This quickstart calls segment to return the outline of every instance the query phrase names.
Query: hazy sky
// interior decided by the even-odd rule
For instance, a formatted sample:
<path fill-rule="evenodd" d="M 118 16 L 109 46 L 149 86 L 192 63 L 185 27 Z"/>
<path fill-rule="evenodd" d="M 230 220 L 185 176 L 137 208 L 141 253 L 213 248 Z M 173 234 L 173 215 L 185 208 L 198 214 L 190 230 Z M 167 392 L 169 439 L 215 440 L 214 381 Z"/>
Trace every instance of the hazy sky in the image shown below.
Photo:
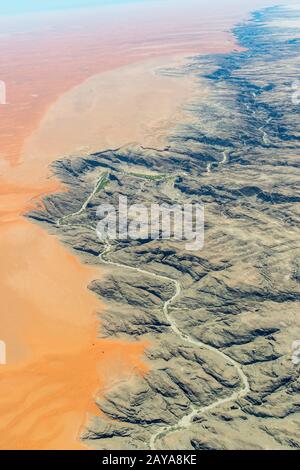
<path fill-rule="evenodd" d="M 97 5 L 110 4 L 118 4 L 133 2 L 139 2 L 152 1 L 150 0 L 10 0 L 0 0 L 0 14 L 12 14 L 36 11 L 40 11 L 60 9 L 79 7 L 85 7 Z"/>
<path fill-rule="evenodd" d="M 0 15 L 24 13 L 28 12 L 75 8 L 82 7 L 89 7 L 103 5 L 111 5 L 131 3 L 165 3 L 173 9 L 178 5 L 193 3 L 192 0 L 0 0 Z M 230 10 L 235 4 L 235 8 L 241 3 L 245 3 L 249 6 L 249 10 L 253 9 L 264 6 L 289 3 L 294 4 L 299 2 L 299 0 L 195 0 L 195 9 L 199 6 L 210 9 L 210 7 L 226 9 L 228 7 Z"/>

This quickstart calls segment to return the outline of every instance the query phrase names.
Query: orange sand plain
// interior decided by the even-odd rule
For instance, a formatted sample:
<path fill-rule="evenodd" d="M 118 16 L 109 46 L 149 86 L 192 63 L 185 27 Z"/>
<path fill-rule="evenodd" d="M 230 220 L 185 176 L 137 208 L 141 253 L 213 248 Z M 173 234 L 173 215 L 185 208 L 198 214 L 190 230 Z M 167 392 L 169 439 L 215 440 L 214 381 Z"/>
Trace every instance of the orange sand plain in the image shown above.
<path fill-rule="evenodd" d="M 236 46 L 228 34 L 223 31 L 237 21 L 236 15 L 225 17 L 223 23 L 212 14 L 210 22 L 203 15 L 196 16 L 194 8 L 166 12 L 163 7 L 158 11 L 154 7 L 133 5 L 126 7 L 125 16 L 121 6 L 116 10 L 108 8 L 102 10 L 73 12 L 1 19 L 2 62 L 0 69 L 0 78 L 7 82 L 8 104 L 0 107 L 0 213 L 1 293 L 0 338 L 7 343 L 7 365 L 0 368 L 0 449 L 61 449 L 82 448 L 77 438 L 89 412 L 97 413 L 92 398 L 114 382 L 128 377 L 133 372 L 144 374 L 147 368 L 142 359 L 146 344 L 96 339 L 97 321 L 96 314 L 101 308 L 99 301 L 85 288 L 89 282 L 100 275 L 99 269 L 84 266 L 51 235 L 22 216 L 43 194 L 58 190 L 60 184 L 50 176 L 47 166 L 59 154 L 76 152 L 88 136 L 75 142 L 61 134 L 53 146 L 54 133 L 46 133 L 46 140 L 39 139 L 47 127 L 47 109 L 53 118 L 58 108 L 51 106 L 63 94 L 96 73 L 116 69 L 115 74 L 122 74 L 122 66 L 163 56 L 176 56 L 194 52 L 227 51 Z M 154 99 L 161 85 L 160 79 L 149 79 L 149 73 L 146 82 L 142 78 L 135 80 L 137 96 L 132 91 L 128 94 L 133 102 L 138 95 L 140 107 L 139 118 L 144 122 L 153 119 L 153 107 L 142 105 Z M 127 102 L 120 86 L 110 89 L 107 82 L 106 94 L 112 94 L 123 103 L 118 110 L 120 122 L 125 122 Z M 148 135 L 149 131 L 133 125 L 127 128 L 120 142 L 130 142 Z M 166 122 L 175 109 L 171 94 L 164 104 L 162 120 Z M 110 120 L 104 120 L 103 135 L 113 125 L 115 113 L 111 113 Z M 101 132 L 101 105 L 98 111 L 99 125 L 96 132 Z M 182 91 L 178 105 L 187 98 Z M 177 83 L 173 88 L 175 101 L 178 89 Z M 113 130 L 110 141 L 118 140 Z M 72 114 L 66 113 L 66 120 L 72 119 Z M 111 83 L 119 83 L 116 75 Z"/>
<path fill-rule="evenodd" d="M 22 159 L 26 163 L 28 168 L 37 168 L 46 161 L 50 162 L 64 156 L 89 154 L 103 148 L 118 148 L 128 144 L 141 143 L 145 146 L 158 148 L 164 146 L 170 130 L 185 118 L 183 107 L 191 97 L 198 93 L 205 94 L 205 89 L 197 90 L 194 79 L 187 77 L 170 77 L 161 75 L 157 72 L 162 66 L 179 67 L 185 62 L 183 58 L 177 57 L 173 58 L 153 59 L 95 75 L 63 95 L 51 106 L 35 131 L 26 141 L 21 154 Z M 43 155 L 42 161 L 39 155 Z"/>

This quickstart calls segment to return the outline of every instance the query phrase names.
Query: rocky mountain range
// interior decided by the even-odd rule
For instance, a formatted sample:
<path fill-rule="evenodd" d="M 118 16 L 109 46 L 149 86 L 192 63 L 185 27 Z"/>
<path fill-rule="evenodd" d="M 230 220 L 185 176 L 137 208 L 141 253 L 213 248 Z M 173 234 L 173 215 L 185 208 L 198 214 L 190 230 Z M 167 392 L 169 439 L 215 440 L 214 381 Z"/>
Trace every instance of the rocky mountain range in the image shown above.
<path fill-rule="evenodd" d="M 300 448 L 300 390 L 299 363 L 292 360 L 296 342 L 300 340 L 300 252 L 299 218 L 300 196 L 300 106 L 297 93 L 297 83 L 300 67 L 300 10 L 274 6 L 254 13 L 249 20 L 237 26 L 234 33 L 243 50 L 226 54 L 191 57 L 188 65 L 174 69 L 161 69 L 162 74 L 190 74 L 197 78 L 198 87 L 208 90 L 204 97 L 199 93 L 187 106 L 187 119 L 172 132 L 164 149 L 147 148 L 138 145 L 102 151 L 85 157 L 64 159 L 53 164 L 53 171 L 69 190 L 48 196 L 28 216 L 55 234 L 86 263 L 101 265 L 105 275 L 103 280 L 95 279 L 88 287 L 105 302 L 106 308 L 99 321 L 99 336 L 121 338 L 131 341 L 141 339 L 149 342 L 145 359 L 150 371 L 143 377 L 133 372 L 126 382 L 116 384 L 96 403 L 103 414 L 92 419 L 82 436 L 84 443 L 96 449 L 293 449 Z M 118 205 L 119 196 L 126 196 L 129 204 L 203 204 L 205 208 L 205 242 L 202 250 L 188 251 L 184 242 L 172 239 L 99 240 L 96 231 L 98 221 L 97 208 L 104 204 Z"/>

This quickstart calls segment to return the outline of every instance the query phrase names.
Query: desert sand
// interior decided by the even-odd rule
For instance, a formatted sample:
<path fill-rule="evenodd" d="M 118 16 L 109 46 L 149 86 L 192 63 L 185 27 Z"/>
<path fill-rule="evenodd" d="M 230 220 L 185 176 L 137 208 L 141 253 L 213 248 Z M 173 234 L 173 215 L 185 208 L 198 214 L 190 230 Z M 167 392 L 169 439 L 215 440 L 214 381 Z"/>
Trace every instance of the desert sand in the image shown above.
<path fill-rule="evenodd" d="M 63 95 L 49 110 L 32 136 L 27 140 L 22 152 L 22 160 L 30 165 L 39 165 L 40 155 L 43 155 L 43 165 L 46 160 L 50 162 L 64 156 L 88 154 L 100 149 L 121 147 L 127 144 L 141 142 L 146 146 L 161 147 L 166 143 L 166 137 L 175 125 L 184 119 L 184 107 L 188 101 L 196 92 L 195 79 L 187 77 L 171 77 L 158 74 L 161 67 L 181 67 L 184 63 L 184 58 L 169 58 L 151 60 L 109 71 L 92 77 Z"/>

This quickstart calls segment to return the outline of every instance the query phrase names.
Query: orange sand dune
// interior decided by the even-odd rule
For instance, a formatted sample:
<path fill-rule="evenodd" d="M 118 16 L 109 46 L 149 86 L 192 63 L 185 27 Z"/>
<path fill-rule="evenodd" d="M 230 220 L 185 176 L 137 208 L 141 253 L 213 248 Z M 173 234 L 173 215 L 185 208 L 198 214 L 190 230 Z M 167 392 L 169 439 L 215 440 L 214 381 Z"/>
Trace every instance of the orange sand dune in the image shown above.
<path fill-rule="evenodd" d="M 80 426 L 84 422 L 87 411 L 92 408 L 93 397 L 97 391 L 112 381 L 126 377 L 133 369 L 143 373 L 146 369 L 140 358 L 146 345 L 137 342 L 133 344 L 96 339 L 97 323 L 95 312 L 99 309 L 99 302 L 86 288 L 87 284 L 100 274 L 98 270 L 84 267 L 52 237 L 39 227 L 23 219 L 2 225 L 0 246 L 2 277 L 0 293 L 1 297 L 1 338 L 6 339 L 8 364 L 1 369 L 0 392 L 0 449 L 80 448 L 77 438 Z"/>
<path fill-rule="evenodd" d="M 0 447 L 4 449 L 56 449 L 81 448 L 77 437 L 89 410 L 95 412 L 92 407 L 93 397 L 115 381 L 126 377 L 133 372 L 144 373 L 147 367 L 140 361 L 146 344 L 96 339 L 97 322 L 96 313 L 101 307 L 98 300 L 86 287 L 91 280 L 99 276 L 99 269 L 84 266 L 52 236 L 21 216 L 44 194 L 59 189 L 59 183 L 49 176 L 49 156 L 42 153 L 31 159 L 30 154 L 22 153 L 25 143 L 39 124 L 49 106 L 68 90 L 94 74 L 149 58 L 196 52 L 227 51 L 236 46 L 226 31 L 234 24 L 241 13 L 230 14 L 196 9 L 194 1 L 181 2 L 181 7 L 170 8 L 169 2 L 151 2 L 141 5 L 135 4 L 91 10 L 30 15 L 0 19 L 1 53 L 0 77 L 7 85 L 7 104 L 0 107 L 0 217 L 1 293 L 0 338 L 7 343 L 7 365 L 0 368 Z M 55 152 L 59 154 L 60 144 L 56 141 Z M 146 93 L 144 99 L 152 99 Z M 126 139 L 133 140 L 129 134 Z"/>

